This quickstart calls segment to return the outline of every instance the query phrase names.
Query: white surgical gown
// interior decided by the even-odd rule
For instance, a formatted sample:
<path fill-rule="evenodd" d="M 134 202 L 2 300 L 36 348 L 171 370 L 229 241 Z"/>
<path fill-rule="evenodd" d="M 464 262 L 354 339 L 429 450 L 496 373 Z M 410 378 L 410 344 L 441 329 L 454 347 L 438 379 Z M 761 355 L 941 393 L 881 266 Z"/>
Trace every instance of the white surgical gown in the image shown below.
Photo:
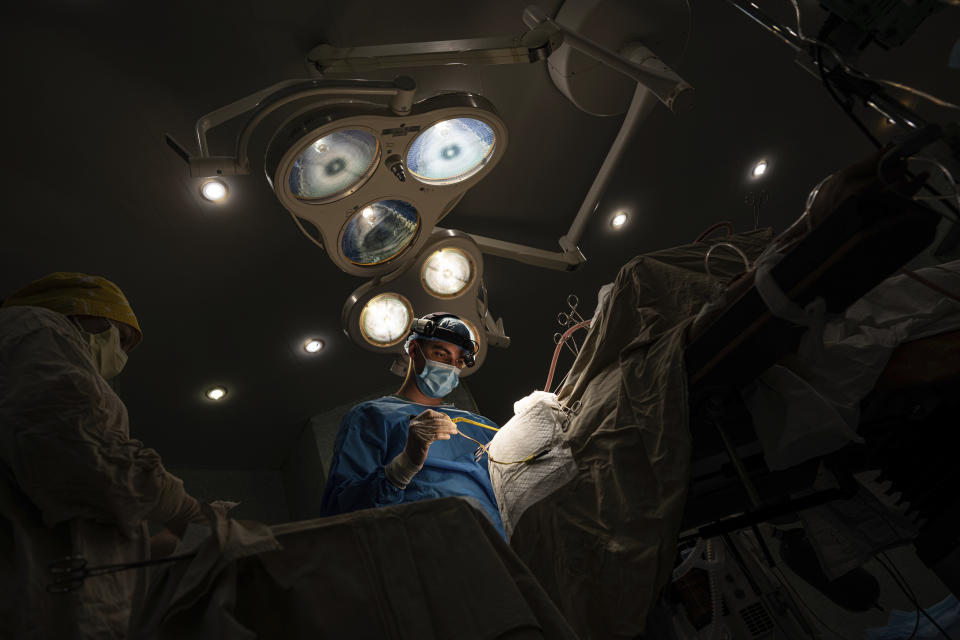
<path fill-rule="evenodd" d="M 65 316 L 43 308 L 25 306 L 0 309 L 0 638 L 126 638 L 129 610 L 138 585 L 138 571 L 129 571 L 88 579 L 79 591 L 64 595 L 49 594 L 45 588 L 52 578 L 47 565 L 68 555 L 82 555 L 90 567 L 139 560 L 149 556 L 145 519 L 166 523 L 187 499 L 180 480 L 165 471 L 158 454 L 130 437 L 126 407 L 98 372 L 80 332 Z"/>

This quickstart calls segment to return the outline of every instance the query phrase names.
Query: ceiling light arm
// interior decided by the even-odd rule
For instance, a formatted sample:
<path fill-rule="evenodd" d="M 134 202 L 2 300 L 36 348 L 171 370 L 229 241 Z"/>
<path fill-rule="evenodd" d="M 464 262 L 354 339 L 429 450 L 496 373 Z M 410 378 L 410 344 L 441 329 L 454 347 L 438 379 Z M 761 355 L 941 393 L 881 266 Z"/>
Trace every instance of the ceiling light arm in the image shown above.
<path fill-rule="evenodd" d="M 535 266 L 559 270 L 575 270 L 587 260 L 578 246 L 590 218 L 597 209 L 601 198 L 613 176 L 623 154 L 645 116 L 655 105 L 650 92 L 641 86 L 637 86 L 630 106 L 618 132 L 598 172 L 567 233 L 558 240 L 562 251 L 552 252 L 519 244 L 476 235 L 472 236 L 484 253 L 514 260 Z"/>
<path fill-rule="evenodd" d="M 375 97 L 390 97 L 390 109 L 399 116 L 410 112 L 416 88 L 415 82 L 409 77 L 401 76 L 392 81 L 338 80 L 334 81 L 310 79 L 290 80 L 278 83 L 203 116 L 196 123 L 195 132 L 200 154 L 192 156 L 168 134 L 166 138 L 169 145 L 189 163 L 191 176 L 198 177 L 250 174 L 250 167 L 248 152 L 249 141 L 257 127 L 268 116 L 284 106 L 303 99 L 325 95 L 347 96 L 352 98 Z M 212 129 L 249 111 L 255 111 L 238 136 L 235 156 L 210 156 L 206 134 Z"/>
<path fill-rule="evenodd" d="M 488 65 L 533 63 L 544 59 L 561 43 L 560 33 L 550 33 L 546 30 L 532 30 L 523 35 L 382 45 L 338 48 L 327 44 L 318 45 L 307 55 L 307 63 L 320 74 L 341 74 L 366 73 L 387 69 L 455 65 Z"/>
<path fill-rule="evenodd" d="M 625 50 L 622 55 L 608 49 L 553 20 L 539 6 L 531 5 L 525 9 L 523 19 L 526 25 L 532 29 L 542 29 L 546 27 L 552 32 L 560 34 L 564 43 L 618 72 L 629 77 L 654 94 L 663 104 L 676 113 L 689 109 L 693 88 L 663 62 L 643 47 L 648 55 L 637 61 L 631 59 L 633 51 Z M 656 64 L 649 64 L 655 60 Z"/>
<path fill-rule="evenodd" d="M 529 265 L 563 271 L 571 271 L 576 269 L 587 260 L 577 247 L 569 251 L 549 251 L 515 243 L 473 234 L 470 234 L 482 252 L 486 254 L 506 258 Z"/>
<path fill-rule="evenodd" d="M 622 55 L 605 48 L 556 22 L 539 7 L 531 5 L 524 10 L 523 20 L 530 30 L 522 36 L 440 41 L 360 47 L 336 48 L 329 45 L 318 45 L 308 55 L 307 60 L 320 74 L 368 72 L 385 69 L 458 64 L 505 64 L 530 63 L 545 59 L 562 44 L 566 44 L 605 65 L 629 77 L 644 86 L 672 111 L 679 112 L 686 109 L 692 96 L 692 87 L 655 56 L 656 64 L 650 64 L 646 59 L 638 61 L 632 60 L 627 52 Z"/>
<path fill-rule="evenodd" d="M 630 106 L 618 132 L 601 166 L 566 235 L 560 238 L 559 243 L 564 252 L 576 250 L 590 218 L 594 214 L 622 156 L 640 124 L 655 104 L 643 86 L 637 85 Z"/>

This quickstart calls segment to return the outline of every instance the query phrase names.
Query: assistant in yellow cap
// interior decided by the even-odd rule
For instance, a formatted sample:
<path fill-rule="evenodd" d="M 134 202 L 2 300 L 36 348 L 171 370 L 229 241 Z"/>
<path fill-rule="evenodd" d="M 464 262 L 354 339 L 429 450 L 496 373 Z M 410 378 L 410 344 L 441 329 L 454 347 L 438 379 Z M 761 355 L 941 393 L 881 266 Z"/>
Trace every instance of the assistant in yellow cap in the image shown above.
<path fill-rule="evenodd" d="M 45 587 L 58 576 L 50 574 L 49 564 L 65 557 L 82 556 L 89 567 L 146 561 L 148 545 L 152 554 L 170 553 L 190 522 L 204 519 L 199 502 L 184 489 L 182 481 L 164 468 L 159 454 L 131 436 L 127 409 L 110 382 L 125 367 L 128 351 L 142 338 L 139 323 L 120 287 L 106 279 L 81 273 L 54 272 L 15 291 L 0 308 L 0 494 L 0 536 L 17 542 L 0 546 L 0 638 L 125 638 L 139 582 L 134 572 L 117 572 L 81 582 L 69 596 L 52 596 Z M 148 524 L 166 528 L 150 538 Z"/>
<path fill-rule="evenodd" d="M 3 307 L 20 306 L 33 306 L 46 308 L 70 316 L 92 316 L 110 319 L 128 326 L 133 330 L 125 333 L 125 350 L 129 351 L 137 345 L 142 338 L 142 332 L 138 321 L 125 295 L 117 285 L 103 277 L 74 272 L 54 272 L 26 285 L 11 295 L 4 303 Z"/>

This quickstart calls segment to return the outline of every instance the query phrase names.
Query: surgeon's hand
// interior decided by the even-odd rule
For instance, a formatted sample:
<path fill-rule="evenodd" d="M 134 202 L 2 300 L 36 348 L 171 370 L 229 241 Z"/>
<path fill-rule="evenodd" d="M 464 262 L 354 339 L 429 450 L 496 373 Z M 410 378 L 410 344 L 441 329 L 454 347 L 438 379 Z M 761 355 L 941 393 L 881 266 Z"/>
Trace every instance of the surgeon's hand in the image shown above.
<path fill-rule="evenodd" d="M 405 451 L 410 462 L 418 466 L 422 466 L 426 459 L 430 445 L 437 440 L 449 440 L 451 436 L 457 433 L 457 428 L 455 424 L 449 417 L 442 413 L 428 409 L 410 420 L 408 435 Z"/>

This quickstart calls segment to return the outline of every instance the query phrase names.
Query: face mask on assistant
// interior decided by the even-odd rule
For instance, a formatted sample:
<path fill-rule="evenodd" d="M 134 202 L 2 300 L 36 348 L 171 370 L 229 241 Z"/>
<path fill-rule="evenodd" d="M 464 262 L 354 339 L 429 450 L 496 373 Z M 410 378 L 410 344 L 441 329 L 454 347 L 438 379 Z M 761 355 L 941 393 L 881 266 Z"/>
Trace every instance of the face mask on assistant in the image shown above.
<path fill-rule="evenodd" d="M 112 379 L 121 372 L 127 361 L 127 354 L 122 350 L 119 329 L 112 325 L 108 330 L 95 334 L 84 331 L 82 332 L 91 348 L 93 358 L 102 377 L 107 380 Z"/>
<path fill-rule="evenodd" d="M 459 383 L 460 369 L 455 366 L 435 361 L 428 358 L 423 354 L 425 365 L 422 372 L 416 374 L 416 383 L 421 392 L 432 398 L 443 398 L 455 389 Z"/>

